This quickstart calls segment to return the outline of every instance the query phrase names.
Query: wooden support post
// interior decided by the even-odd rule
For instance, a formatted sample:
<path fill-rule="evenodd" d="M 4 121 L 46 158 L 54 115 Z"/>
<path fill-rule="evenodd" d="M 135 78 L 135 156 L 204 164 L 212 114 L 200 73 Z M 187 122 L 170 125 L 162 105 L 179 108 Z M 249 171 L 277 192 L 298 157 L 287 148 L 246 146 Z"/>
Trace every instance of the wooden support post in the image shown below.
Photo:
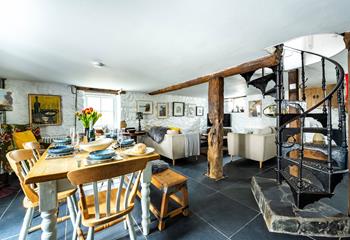
<path fill-rule="evenodd" d="M 208 92 L 208 99 L 209 115 L 209 119 L 212 124 L 211 128 L 208 135 L 208 167 L 209 165 L 207 176 L 212 179 L 219 180 L 223 178 L 223 154 L 222 150 L 223 144 L 223 119 L 224 115 L 223 111 L 224 105 L 224 81 L 223 77 L 216 77 L 210 80 L 209 79 Z"/>
<path fill-rule="evenodd" d="M 350 32 L 346 32 L 345 34 L 344 32 L 344 40 L 346 48 L 348 51 L 347 59 L 348 63 L 348 73 L 350 73 Z M 348 127 L 348 134 L 347 138 L 348 142 L 348 167 L 350 171 L 350 153 L 349 155 L 350 149 L 350 127 Z M 348 184 L 348 214 L 350 217 L 350 179 L 349 177 Z M 349 113 L 350 107 L 350 103 L 349 99 L 346 99 L 346 108 L 348 109 L 348 113 Z M 350 118 L 348 115 L 348 126 L 350 126 Z M 349 85 L 348 84 L 348 94 L 350 89 Z M 346 73 L 346 68 L 345 71 Z"/>
<path fill-rule="evenodd" d="M 294 69 L 296 70 L 292 70 L 288 71 L 288 92 L 289 100 L 298 101 L 299 101 L 299 69 Z M 300 126 L 300 121 L 299 119 L 290 123 L 290 126 L 293 127 L 299 128 Z M 290 153 L 290 157 L 295 159 L 298 158 L 298 151 L 294 151 Z M 298 109 L 294 107 L 290 107 L 289 109 L 290 113 L 301 113 Z M 300 143 L 300 135 L 296 134 L 298 135 L 294 135 L 295 139 L 296 139 L 297 143 Z"/>

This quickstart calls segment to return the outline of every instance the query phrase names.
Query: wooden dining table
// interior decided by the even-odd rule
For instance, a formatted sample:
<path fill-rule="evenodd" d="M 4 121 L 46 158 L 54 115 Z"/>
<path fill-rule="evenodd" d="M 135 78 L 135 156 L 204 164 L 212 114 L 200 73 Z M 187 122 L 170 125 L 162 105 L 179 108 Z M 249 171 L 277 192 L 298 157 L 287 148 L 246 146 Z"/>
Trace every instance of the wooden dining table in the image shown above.
<path fill-rule="evenodd" d="M 88 153 L 86 152 L 78 152 L 71 156 L 56 158 L 48 158 L 47 150 L 32 168 L 26 177 L 25 182 L 27 184 L 37 184 L 39 187 L 39 209 L 42 220 L 41 225 L 42 231 L 41 240 L 52 240 L 57 238 L 57 217 L 58 205 L 57 192 L 75 188 L 69 182 L 67 178 L 67 173 L 73 170 L 86 167 L 85 163 Z M 114 161 L 135 161 L 146 158 L 148 162 L 142 174 L 141 181 L 141 197 L 142 219 L 141 224 L 144 236 L 149 234 L 150 220 L 150 214 L 149 210 L 150 200 L 150 184 L 152 172 L 152 160 L 157 160 L 161 158 L 158 153 L 152 153 L 147 155 L 132 157 L 123 155 L 123 159 L 110 161 L 101 164 L 110 164 Z M 76 217 L 71 215 L 72 218 Z"/>

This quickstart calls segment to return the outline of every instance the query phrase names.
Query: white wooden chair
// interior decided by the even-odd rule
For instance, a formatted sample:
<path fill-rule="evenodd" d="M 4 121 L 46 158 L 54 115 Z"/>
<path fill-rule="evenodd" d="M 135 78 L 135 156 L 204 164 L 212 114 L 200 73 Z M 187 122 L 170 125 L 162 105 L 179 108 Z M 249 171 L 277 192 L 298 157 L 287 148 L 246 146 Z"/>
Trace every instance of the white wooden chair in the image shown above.
<path fill-rule="evenodd" d="M 27 142 L 23 143 L 23 145 L 24 149 L 28 149 L 32 150 L 34 158 L 35 158 L 35 161 L 38 161 L 41 156 L 41 153 L 42 149 L 40 147 L 40 143 L 38 142 L 34 141 L 32 142 Z"/>
<path fill-rule="evenodd" d="M 33 218 L 34 210 L 39 204 L 39 197 L 36 189 L 34 185 L 29 185 L 24 183 L 25 177 L 36 162 L 32 150 L 28 149 L 22 149 L 18 150 L 14 150 L 6 154 L 6 156 L 13 170 L 19 179 L 21 187 L 25 195 L 23 202 L 23 206 L 27 209 L 19 235 L 19 240 L 23 240 L 27 238 L 27 234 L 40 229 L 40 225 L 30 228 Z M 58 201 L 63 202 L 67 200 L 68 207 L 70 216 L 66 216 L 58 218 L 57 222 L 61 222 L 66 220 L 71 219 L 73 226 L 74 224 L 77 211 L 77 207 L 74 195 L 77 189 L 72 189 L 58 193 Z"/>
<path fill-rule="evenodd" d="M 140 180 L 141 174 L 146 165 L 147 160 L 137 159 L 139 160 L 122 161 L 96 165 L 79 169 L 68 173 L 68 178 L 72 184 L 78 186 L 80 196 L 79 205 L 79 212 L 76 221 L 75 230 L 82 224 L 88 228 L 87 240 L 94 240 L 94 233 L 121 222 L 126 221 L 130 237 L 132 240 L 136 239 L 133 221 L 130 214 L 134 207 L 134 200 Z M 92 183 L 93 189 L 93 194 L 87 195 L 88 191 L 82 185 Z M 106 183 L 106 190 L 97 188 L 101 181 Z M 76 230 L 74 231 L 73 240 L 76 240 Z M 111 187 L 116 181 L 117 183 L 115 188 Z"/>

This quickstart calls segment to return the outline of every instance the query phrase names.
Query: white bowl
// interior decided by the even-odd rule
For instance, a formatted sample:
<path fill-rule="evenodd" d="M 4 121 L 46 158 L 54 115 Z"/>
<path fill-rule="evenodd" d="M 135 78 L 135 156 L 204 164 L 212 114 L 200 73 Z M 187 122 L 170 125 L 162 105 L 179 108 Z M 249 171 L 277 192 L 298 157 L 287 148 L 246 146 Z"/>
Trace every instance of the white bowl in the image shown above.
<path fill-rule="evenodd" d="M 99 139 L 95 141 L 90 142 L 86 144 L 80 144 L 80 149 L 85 150 L 83 151 L 91 152 L 99 150 L 103 150 L 109 147 L 114 141 L 113 139 L 107 138 L 102 138 L 104 139 Z"/>

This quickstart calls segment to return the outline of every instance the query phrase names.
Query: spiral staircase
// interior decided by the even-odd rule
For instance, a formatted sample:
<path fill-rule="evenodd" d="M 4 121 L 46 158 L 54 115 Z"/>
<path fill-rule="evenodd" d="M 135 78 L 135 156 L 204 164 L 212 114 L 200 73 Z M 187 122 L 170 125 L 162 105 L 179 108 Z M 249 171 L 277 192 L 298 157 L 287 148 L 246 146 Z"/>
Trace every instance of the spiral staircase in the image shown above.
<path fill-rule="evenodd" d="M 301 83 L 299 87 L 301 89 L 302 97 L 301 101 L 291 101 L 284 99 L 283 57 L 277 66 L 271 68 L 273 72 L 258 78 L 252 79 L 254 72 L 243 74 L 248 86 L 253 86 L 259 89 L 264 96 L 270 95 L 275 98 L 274 112 L 265 114 L 276 118 L 276 130 L 277 162 L 276 175 L 278 183 L 287 182 L 293 194 L 295 205 L 301 209 L 307 205 L 326 197 L 332 197 L 336 186 L 340 183 L 344 175 L 348 172 L 347 163 L 348 155 L 346 129 L 346 121 L 344 97 L 344 70 L 338 62 L 324 56 L 310 52 L 287 47 L 281 45 L 277 47 L 281 52 L 290 51 L 295 51 L 300 53 L 301 61 Z M 321 68 L 322 80 L 320 83 L 323 93 L 323 99 L 309 109 L 305 109 L 305 95 L 306 83 L 304 58 L 307 53 L 321 58 Z M 336 74 L 336 85 L 330 92 L 326 93 L 326 86 L 325 61 L 335 66 Z M 305 133 L 318 133 L 326 136 L 326 140 L 325 144 L 319 145 L 309 143 L 305 143 Z M 332 117 L 332 99 L 337 98 L 338 108 L 338 117 L 335 123 Z M 317 127 L 305 127 L 305 120 L 309 118 L 315 119 L 319 123 Z M 324 156 L 310 158 L 308 154 L 311 150 L 315 156 Z M 271 81 L 275 84 L 268 90 L 268 86 Z"/>

